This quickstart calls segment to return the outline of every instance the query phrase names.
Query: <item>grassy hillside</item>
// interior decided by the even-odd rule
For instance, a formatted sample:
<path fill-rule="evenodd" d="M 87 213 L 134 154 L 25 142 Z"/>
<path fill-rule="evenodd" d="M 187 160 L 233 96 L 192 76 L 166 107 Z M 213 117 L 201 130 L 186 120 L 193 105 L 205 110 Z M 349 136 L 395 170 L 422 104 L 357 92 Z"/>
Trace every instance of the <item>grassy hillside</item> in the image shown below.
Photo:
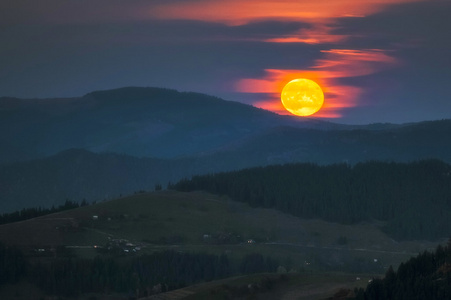
<path fill-rule="evenodd" d="M 449 237 L 451 233 L 451 225 L 448 221 L 451 217 L 451 166 L 439 160 L 425 160 L 409 163 L 367 162 L 354 165 L 344 164 L 329 165 L 299 164 L 276 165 L 210 175 L 196 176 L 189 180 L 184 180 L 170 187 L 182 191 L 202 190 L 217 194 L 230 196 L 234 200 L 247 203 L 254 207 L 273 208 L 303 218 L 315 218 L 345 224 L 355 224 L 369 220 L 376 220 L 387 222 L 384 231 L 397 240 L 413 239 L 427 239 L 432 240 Z"/>
<path fill-rule="evenodd" d="M 163 192 L 144 193 L 53 214 L 29 220 L 0 226 L 0 243 L 19 246 L 32 261 L 50 262 L 59 257 L 74 256 L 81 258 L 92 258 L 96 256 L 111 257 L 118 262 L 139 257 L 143 254 L 160 253 L 165 250 L 172 250 L 176 253 L 192 253 L 225 254 L 230 261 L 232 274 L 237 274 L 244 257 L 258 253 L 277 262 L 279 274 L 254 274 L 198 284 L 160 295 L 166 299 L 227 299 L 224 297 L 263 299 L 324 299 L 338 293 L 349 293 L 355 287 L 365 287 L 370 278 L 385 273 L 390 265 L 396 266 L 426 249 L 434 249 L 440 241 L 430 242 L 413 241 L 409 242 L 394 242 L 379 229 L 384 223 L 363 223 L 351 225 L 344 225 L 317 220 L 305 220 L 270 209 L 252 208 L 246 204 L 232 201 L 228 198 L 202 192 L 187 192 L 161 191 Z M 27 299 L 28 294 L 23 291 L 23 286 L 29 286 L 29 290 L 37 297 L 45 296 L 43 292 L 25 281 L 0 287 L 0 297 L 14 295 L 18 299 Z M 126 299 L 124 295 L 117 294 L 115 299 Z M 90 299 L 88 295 L 80 295 L 80 299 Z M 93 295 L 100 299 L 106 295 Z"/>
<path fill-rule="evenodd" d="M 301 274 L 291 273 L 289 274 L 255 274 L 247 276 L 242 276 L 200 284 L 177 290 L 164 294 L 165 299 L 176 300 L 180 299 L 191 300 L 211 300 L 234 299 L 243 299 L 270 300 L 274 299 L 285 300 L 299 299 L 297 300 L 318 299 L 325 299 L 335 294 L 344 292 L 348 295 L 352 295 L 352 290 L 356 287 L 365 287 L 372 277 L 367 275 L 359 275 L 357 280 L 355 275 L 341 273 Z M 157 297 L 149 299 L 162 299 Z"/>
<path fill-rule="evenodd" d="M 168 249 L 191 252 L 205 252 L 215 254 L 225 253 L 232 258 L 240 258 L 247 254 L 256 252 L 274 258 L 288 270 L 293 269 L 298 271 L 319 270 L 333 270 L 382 273 L 390 265 L 396 265 L 424 249 L 436 247 L 437 242 L 395 242 L 383 233 L 378 226 L 383 224 L 365 223 L 353 225 L 344 225 L 317 220 L 304 220 L 271 209 L 251 208 L 245 204 L 232 201 L 227 198 L 200 192 L 187 193 L 166 191 L 136 195 L 29 220 L 0 226 L 0 242 L 19 245 L 31 253 L 38 248 L 43 248 L 47 251 L 58 246 L 67 246 L 74 254 L 91 257 L 97 254 L 93 246 L 104 246 L 113 240 L 123 239 L 140 247 L 139 253 L 146 253 Z"/>
<path fill-rule="evenodd" d="M 294 299 L 305 300 L 310 299 L 322 300 L 341 292 L 345 291 L 349 294 L 355 288 L 364 288 L 373 276 L 366 274 L 362 275 L 358 274 L 359 281 L 355 274 L 335 273 L 330 273 L 286 274 L 280 274 L 268 273 L 256 274 L 233 277 L 225 279 L 201 283 L 194 285 L 149 297 L 143 299 L 152 300 L 212 300 L 235 299 L 246 299 L 250 297 L 257 300 L 271 300 L 275 299 L 284 300 L 290 300 Z M 9 299 L 24 300 L 45 298 L 46 294 L 33 285 L 25 282 L 21 282 L 17 284 L 8 284 L 0 287 L 0 299 Z M 126 295 L 113 293 L 102 295 L 94 294 L 82 295 L 78 296 L 77 299 L 84 300 L 90 300 L 94 299 L 103 300 L 125 300 L 130 298 Z"/>

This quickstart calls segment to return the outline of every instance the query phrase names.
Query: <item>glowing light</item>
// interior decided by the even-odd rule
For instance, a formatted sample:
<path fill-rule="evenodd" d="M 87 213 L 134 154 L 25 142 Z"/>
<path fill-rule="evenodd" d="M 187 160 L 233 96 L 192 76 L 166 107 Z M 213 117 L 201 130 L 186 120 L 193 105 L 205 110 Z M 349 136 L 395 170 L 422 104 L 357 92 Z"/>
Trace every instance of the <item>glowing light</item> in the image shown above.
<path fill-rule="evenodd" d="M 343 18 L 361 18 L 381 12 L 389 6 L 402 3 L 417 2 L 422 0 L 369 0 L 365 1 L 357 0 L 300 0 L 296 1 L 286 0 L 230 0 L 226 1 L 218 0 L 196 0 L 194 1 L 161 1 L 151 7 L 146 13 L 152 18 L 163 19 L 193 20 L 226 24 L 231 27 L 273 20 L 283 22 L 297 22 L 302 23 L 302 29 L 277 36 L 263 34 L 238 38 L 250 41 L 257 41 L 271 43 L 300 43 L 313 45 L 330 44 L 336 44 L 336 48 L 351 36 L 336 34 L 339 20 Z M 262 94 L 262 99 L 253 105 L 281 113 L 288 112 L 280 107 L 278 97 L 282 91 L 284 83 L 297 78 L 310 78 L 319 84 L 328 99 L 323 108 L 314 115 L 320 117 L 340 117 L 343 108 L 357 106 L 359 97 L 364 93 L 363 89 L 358 87 L 343 85 L 340 79 L 354 77 L 370 75 L 394 66 L 398 64 L 395 58 L 390 55 L 389 51 L 378 49 L 327 49 L 322 51 L 323 57 L 313 62 L 310 66 L 303 69 L 265 69 L 265 75 L 258 78 L 246 78 L 238 79 L 235 83 L 235 91 L 249 93 L 257 93 Z"/>
<path fill-rule="evenodd" d="M 320 86 L 315 82 L 311 80 L 302 78 L 293 80 L 286 84 L 282 91 L 281 96 L 281 100 L 284 107 L 290 112 L 295 115 L 302 116 L 308 116 L 313 114 L 320 110 L 323 105 L 324 101 L 324 95 Z"/>
<path fill-rule="evenodd" d="M 323 108 L 314 117 L 336 118 L 341 116 L 340 112 L 345 108 L 354 107 L 358 105 L 358 100 L 364 92 L 362 88 L 340 84 L 339 79 L 344 78 L 355 77 L 373 74 L 386 69 L 397 65 L 397 61 L 385 51 L 378 49 L 366 49 L 362 50 L 344 49 L 332 49 L 322 51 L 324 57 L 315 61 L 310 69 L 302 70 L 288 69 L 284 70 L 278 69 L 265 69 L 265 75 L 261 78 L 246 78 L 238 80 L 235 86 L 236 91 L 248 93 L 261 93 L 266 97 L 254 105 L 282 114 L 286 113 L 278 107 L 275 103 L 280 102 L 278 96 L 281 93 L 285 83 L 297 78 L 309 78 L 319 84 L 328 100 L 324 104 Z"/>
<path fill-rule="evenodd" d="M 338 43 L 343 41 L 347 39 L 347 36 L 344 35 L 332 34 L 333 28 L 329 25 L 321 23 L 312 24 L 312 28 L 304 28 L 293 34 L 283 36 L 264 40 L 265 42 L 274 43 L 300 43 L 313 44 L 334 43 Z"/>
<path fill-rule="evenodd" d="M 415 2 L 419 0 L 369 0 L 365 1 L 357 0 L 317 0 L 313 1 L 309 0 L 288 1 L 272 0 L 230 0 L 226 1 L 220 0 L 197 0 L 199 1 L 170 2 L 158 4 L 152 7 L 147 13 L 155 18 L 166 19 L 176 19 L 197 20 L 224 23 L 230 25 L 240 25 L 249 23 L 253 21 L 272 20 L 301 21 L 311 23 L 323 23 L 330 19 L 334 19 L 344 17 L 359 17 L 376 13 L 384 9 L 385 6 L 401 3 Z"/>

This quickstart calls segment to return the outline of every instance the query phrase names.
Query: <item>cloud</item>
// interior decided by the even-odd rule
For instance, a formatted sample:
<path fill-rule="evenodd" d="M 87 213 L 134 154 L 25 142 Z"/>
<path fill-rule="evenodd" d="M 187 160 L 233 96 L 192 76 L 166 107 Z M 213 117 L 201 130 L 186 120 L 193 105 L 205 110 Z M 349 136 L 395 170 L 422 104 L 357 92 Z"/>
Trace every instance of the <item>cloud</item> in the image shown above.
<path fill-rule="evenodd" d="M 372 101 L 386 107 L 405 107 L 406 103 L 411 110 L 417 110 L 419 115 L 435 108 L 442 116 L 445 111 L 450 111 L 449 93 L 448 82 L 451 77 L 451 41 L 449 34 L 451 27 L 449 20 L 451 13 L 451 0 L 435 0 L 401 4 L 392 6 L 388 9 L 365 18 L 353 19 L 340 19 L 336 28 L 332 33 L 350 37 L 345 43 L 351 47 L 376 47 L 384 49 L 390 49 L 389 55 L 397 60 L 399 68 L 372 76 L 372 89 L 378 91 L 372 97 Z M 363 78 L 360 83 L 355 80 L 355 84 L 362 86 Z M 433 108 L 430 103 L 434 103 Z"/>
<path fill-rule="evenodd" d="M 450 27 L 449 17 L 451 13 L 451 2 L 447 0 L 435 0 L 394 6 L 390 9 L 362 19 L 344 19 L 340 20 L 333 34 L 345 35 L 349 37 L 347 43 L 351 47 L 376 47 L 393 50 L 391 54 L 408 67 L 421 68 L 424 72 L 433 73 L 445 69 L 451 70 L 451 60 L 448 54 L 451 49 L 451 41 L 449 37 Z"/>
<path fill-rule="evenodd" d="M 139 7 L 142 7 L 144 1 L 131 1 L 109 0 L 83 0 L 71 1 L 49 0 L 39 0 L 39 2 L 31 0 L 17 0 L 11 1 L 8 0 L 0 2 L 0 24 L 34 24 L 38 23 L 43 24 L 62 24 L 95 22 L 96 23 L 110 21 L 130 20 L 139 18 Z"/>
<path fill-rule="evenodd" d="M 354 43 L 361 41 L 368 43 L 375 40 L 380 46 L 383 43 L 391 46 L 406 43 L 406 46 L 417 46 L 423 43 L 433 42 L 442 44 L 451 45 L 450 39 L 444 38 L 444 34 L 449 33 L 449 17 L 451 13 L 451 2 L 448 0 L 436 0 L 434 1 L 419 1 L 412 3 L 399 4 L 390 6 L 390 9 L 380 11 L 364 18 L 342 18 L 337 20 L 337 26 L 333 29 L 333 34 L 345 35 L 351 37 L 349 42 Z"/>
<path fill-rule="evenodd" d="M 325 78 L 339 78 L 363 76 L 373 74 L 387 68 L 393 67 L 397 62 L 395 58 L 389 55 L 388 56 L 389 51 L 378 49 L 366 49 L 362 50 L 348 49 L 333 49 L 329 50 L 322 50 L 321 52 L 325 54 L 325 57 L 316 61 L 315 65 L 310 68 L 318 70 L 321 73 L 323 69 L 328 71 L 322 73 Z"/>
<path fill-rule="evenodd" d="M 345 41 L 348 37 L 344 35 L 332 34 L 333 27 L 323 24 L 316 24 L 310 28 L 304 28 L 298 31 L 293 34 L 285 34 L 275 38 L 266 39 L 265 41 L 271 43 L 299 43 L 314 44 L 335 43 L 339 43 Z"/>
<path fill-rule="evenodd" d="M 314 49 L 314 46 L 285 44 L 265 43 L 261 39 L 297 31 L 307 25 L 295 22 L 290 23 L 272 21 L 251 23 L 237 26 L 188 20 L 153 20 L 149 21 L 84 23 L 80 24 L 25 24 L 0 27 L 0 39 L 4 42 L 0 48 L 0 95 L 9 95 L 21 97 L 43 97 L 79 95 L 97 89 L 104 89 L 127 85 L 160 86 L 182 90 L 202 92 L 221 96 L 232 90 L 231 85 L 237 78 L 260 76 L 267 64 L 274 68 L 284 68 L 296 60 L 298 67 L 307 66 L 310 61 L 318 57 L 318 51 L 306 51 L 302 49 Z M 231 100 L 241 101 L 241 97 L 235 94 Z M 304 51 L 304 55 L 299 58 L 298 51 Z"/>
<path fill-rule="evenodd" d="M 364 1 L 358 0 L 314 0 L 283 1 L 269 0 L 251 0 L 247 1 L 235 0 L 224 1 L 214 0 L 199 0 L 191 1 L 187 0 L 182 2 L 170 3 L 161 3 L 150 8 L 148 13 L 151 18 L 175 20 L 196 20 L 226 24 L 232 26 L 247 24 L 258 21 L 276 20 L 286 22 L 299 22 L 310 24 L 310 28 L 304 28 L 294 33 L 263 39 L 267 42 L 280 43 L 295 43 L 318 44 L 344 42 L 348 35 L 333 33 L 338 19 L 349 19 L 360 18 L 377 13 L 394 4 L 415 2 L 420 0 L 368 0 Z"/>
<path fill-rule="evenodd" d="M 213 42 L 217 41 L 222 42 L 232 42 L 236 41 L 243 42 L 261 42 L 265 40 L 296 32 L 308 26 L 307 24 L 296 22 L 265 21 L 259 22 L 254 22 L 246 24 L 234 26 L 229 26 L 224 24 L 193 20 L 153 20 L 145 23 L 151 24 L 153 28 L 149 28 L 147 33 L 152 39 L 176 42 L 179 41 L 189 42 L 208 41 Z"/>
<path fill-rule="evenodd" d="M 171 19 L 186 19 L 225 23 L 231 25 L 245 24 L 257 20 L 282 20 L 301 21 L 313 23 L 327 23 L 327 20 L 345 17 L 365 16 L 382 10 L 385 6 L 399 3 L 414 2 L 420 0 L 368 0 L 364 1 L 356 0 L 318 0 L 314 1 L 308 0 L 289 1 L 271 0 L 250 0 L 246 1 L 236 0 L 223 1 L 219 0 L 186 0 L 173 3 L 165 3 L 163 2 L 156 6 L 152 6 L 152 10 L 147 13 L 154 18 Z"/>
<path fill-rule="evenodd" d="M 407 99 L 421 109 L 419 114 L 429 107 L 431 99 L 445 110 L 449 92 L 448 83 L 451 73 L 451 41 L 448 37 L 450 29 L 451 2 L 447 0 L 289 0 L 240 1 L 236 0 L 82 0 L 72 1 L 50 0 L 9 0 L 0 2 L 0 38 L 3 42 L 0 48 L 0 93 L 18 96 L 71 96 L 92 90 L 128 85 L 152 85 L 224 95 L 230 92 L 231 100 L 243 101 L 282 112 L 278 97 L 284 83 L 297 77 L 307 77 L 318 81 L 326 91 L 326 105 L 320 113 L 324 116 L 348 116 L 353 111 L 361 111 L 361 105 L 402 105 L 403 99 Z"/>
<path fill-rule="evenodd" d="M 37 22 L 54 23 L 98 23 L 107 21 L 114 22 L 156 20 L 193 20 L 226 24 L 231 25 L 241 25 L 250 23 L 271 20 L 288 22 L 289 21 L 326 24 L 329 20 L 344 17 L 364 16 L 378 12 L 388 5 L 420 1 L 418 0 L 368 0 L 364 1 L 354 0 L 300 0 L 296 1 L 288 0 L 250 0 L 246 1 L 236 0 L 133 0 L 126 1 L 120 0 L 82 0 L 72 1 L 50 0 L 40 0 L 38 4 L 35 0 L 19 0 L 11 1 L 0 1 L 0 23 L 33 23 Z"/>
<path fill-rule="evenodd" d="M 385 51 L 380 49 L 367 49 L 363 50 L 345 49 L 322 50 L 324 57 L 317 59 L 313 65 L 309 68 L 304 70 L 282 69 L 265 69 L 265 75 L 261 78 L 247 78 L 238 80 L 235 87 L 237 91 L 245 93 L 260 93 L 271 95 L 269 99 L 254 103 L 254 105 L 264 108 L 273 108 L 275 112 L 285 113 L 277 103 L 280 102 L 279 96 L 285 84 L 294 79 L 299 78 L 307 78 L 316 81 L 321 87 L 325 94 L 325 103 L 323 109 L 314 116 L 331 118 L 329 117 L 333 116 L 337 117 L 341 116 L 340 111 L 344 108 L 354 107 L 359 104 L 357 100 L 361 97 L 364 92 L 362 88 L 354 86 L 345 85 L 340 83 L 340 79 L 352 77 L 367 76 L 381 71 L 388 68 L 392 68 L 397 65 L 397 61 Z"/>
<path fill-rule="evenodd" d="M 357 25 L 376 15 L 382 15 L 394 7 L 394 10 L 421 2 L 421 0 L 375 0 L 361 1 L 354 0 L 280 1 L 270 0 L 258 1 L 254 0 L 246 1 L 231 0 L 229 1 L 197 0 L 166 4 L 162 3 L 154 7 L 149 14 L 152 18 L 198 20 L 225 24 L 231 28 L 239 28 L 257 21 L 276 20 L 280 22 L 302 22 L 303 27 L 285 32 L 281 31 L 269 37 L 264 34 L 252 34 L 246 39 L 273 44 L 308 45 L 323 47 L 315 50 L 322 56 L 303 68 L 292 68 L 299 64 L 297 59 L 292 60 L 291 66 L 275 66 L 273 61 L 262 62 L 264 73 L 260 76 L 238 79 L 235 85 L 235 90 L 244 93 L 257 93 L 265 96 L 266 100 L 255 101 L 254 105 L 281 113 L 285 112 L 279 104 L 279 94 L 285 83 L 293 79 L 303 77 L 317 81 L 325 91 L 327 101 L 323 109 L 315 116 L 332 117 L 339 117 L 344 108 L 354 107 L 363 104 L 360 100 L 366 92 L 363 85 L 344 83 L 345 79 L 369 76 L 403 65 L 402 59 L 397 57 L 392 44 L 384 43 L 371 43 L 371 38 L 379 36 L 376 22 L 368 26 L 373 31 L 366 31 Z M 300 49 L 299 60 L 306 53 Z M 366 41 L 357 42 L 361 38 Z"/>

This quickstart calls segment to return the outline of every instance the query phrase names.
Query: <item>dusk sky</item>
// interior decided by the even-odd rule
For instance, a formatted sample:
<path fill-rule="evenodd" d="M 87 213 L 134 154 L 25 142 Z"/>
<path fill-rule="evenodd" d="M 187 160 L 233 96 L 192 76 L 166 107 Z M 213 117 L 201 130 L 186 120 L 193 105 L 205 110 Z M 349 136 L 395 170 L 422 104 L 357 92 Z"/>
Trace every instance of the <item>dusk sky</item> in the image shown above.
<path fill-rule="evenodd" d="M 323 88 L 325 96 L 324 107 L 312 117 L 337 123 L 362 124 L 381 122 L 399 123 L 451 118 L 451 0 L 247 0 L 2 0 L 0 4 L 0 95 L 27 98 L 67 97 L 80 96 L 92 91 L 130 86 L 161 87 L 204 93 L 249 104 L 283 114 L 289 114 L 280 104 L 280 91 L 289 80 L 302 77 L 315 80 Z"/>

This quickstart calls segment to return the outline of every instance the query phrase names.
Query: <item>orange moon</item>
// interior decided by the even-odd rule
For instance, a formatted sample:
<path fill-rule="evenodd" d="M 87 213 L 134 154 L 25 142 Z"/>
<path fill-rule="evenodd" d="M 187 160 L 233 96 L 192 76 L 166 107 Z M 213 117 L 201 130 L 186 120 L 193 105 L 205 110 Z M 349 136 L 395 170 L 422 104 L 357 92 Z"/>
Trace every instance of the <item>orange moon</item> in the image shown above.
<path fill-rule="evenodd" d="M 320 110 L 324 102 L 324 95 L 322 90 L 320 86 L 315 82 L 311 80 L 302 78 L 293 80 L 287 83 L 283 89 L 281 95 L 281 99 L 282 103 L 286 110 L 295 115 L 302 116 L 308 116 L 313 114 Z"/>

